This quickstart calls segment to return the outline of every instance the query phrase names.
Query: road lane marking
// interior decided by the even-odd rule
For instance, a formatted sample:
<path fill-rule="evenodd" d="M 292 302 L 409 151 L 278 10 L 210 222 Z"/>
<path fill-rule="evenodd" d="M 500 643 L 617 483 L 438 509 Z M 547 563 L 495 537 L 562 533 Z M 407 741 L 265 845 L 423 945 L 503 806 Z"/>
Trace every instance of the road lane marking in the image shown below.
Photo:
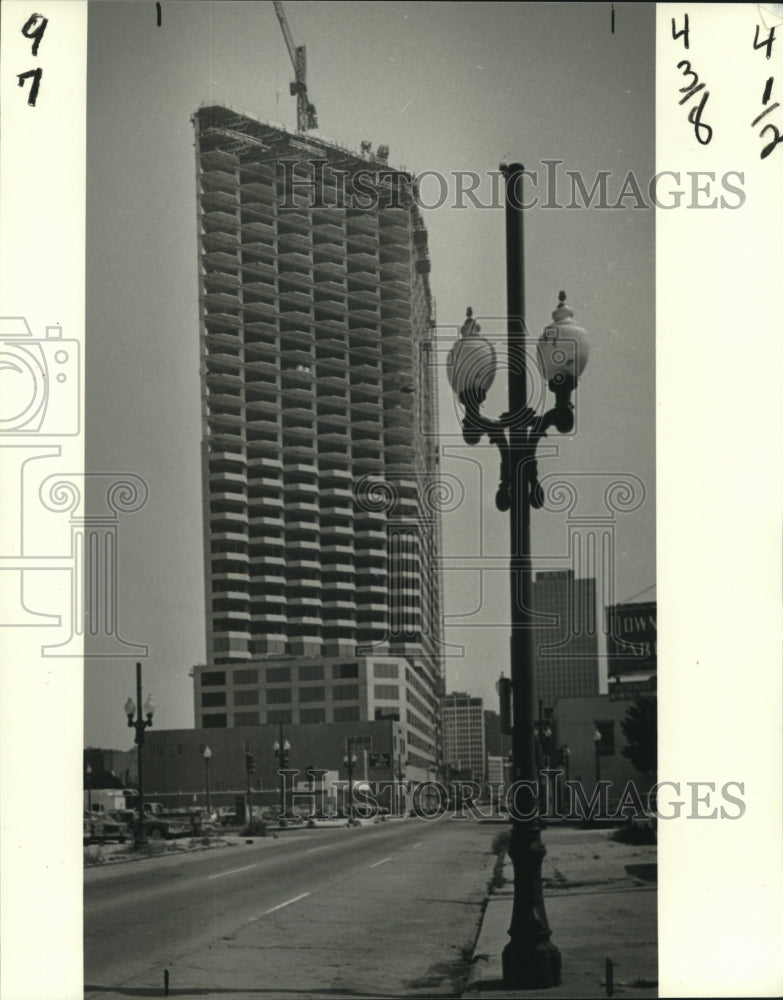
<path fill-rule="evenodd" d="M 260 915 L 263 916 L 268 915 L 274 912 L 290 905 L 310 895 L 310 892 L 305 892 L 289 900 L 275 906 L 265 911 Z"/>
<path fill-rule="evenodd" d="M 412 845 L 412 846 L 414 849 L 419 847 L 422 846 L 423 842 L 419 842 Z"/>
<path fill-rule="evenodd" d="M 213 879 L 249 870 L 257 866 L 256 864 L 252 864 L 247 866 L 215 874 L 208 876 L 209 879 Z"/>
<path fill-rule="evenodd" d="M 311 853 L 322 850 L 326 849 L 334 845 L 330 844 L 327 844 L 321 846 L 308 849 L 305 853 Z"/>
<path fill-rule="evenodd" d="M 384 863 L 388 862 L 392 860 L 392 857 L 387 857 L 375 863 L 370 865 L 369 867 L 372 868 L 376 867 Z"/>

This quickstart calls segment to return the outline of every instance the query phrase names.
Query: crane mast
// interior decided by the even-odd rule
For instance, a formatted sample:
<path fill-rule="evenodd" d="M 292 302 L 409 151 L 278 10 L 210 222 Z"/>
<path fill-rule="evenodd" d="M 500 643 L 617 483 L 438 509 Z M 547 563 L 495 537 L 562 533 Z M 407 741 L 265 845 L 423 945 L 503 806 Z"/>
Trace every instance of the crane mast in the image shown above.
<path fill-rule="evenodd" d="M 297 97 L 297 130 L 302 131 L 318 128 L 318 124 L 315 106 L 308 99 L 306 79 L 306 47 L 295 45 L 281 0 L 273 0 L 275 11 L 283 33 L 284 37 L 295 72 L 295 80 L 290 85 L 290 94 Z"/>

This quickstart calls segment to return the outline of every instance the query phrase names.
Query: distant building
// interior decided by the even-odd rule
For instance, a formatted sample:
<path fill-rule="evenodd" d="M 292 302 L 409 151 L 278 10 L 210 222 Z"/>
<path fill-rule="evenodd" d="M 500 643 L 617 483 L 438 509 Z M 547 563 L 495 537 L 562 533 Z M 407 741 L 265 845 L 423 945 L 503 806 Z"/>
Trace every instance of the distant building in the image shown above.
<path fill-rule="evenodd" d="M 555 749 L 552 764 L 565 770 L 569 779 L 580 782 L 588 796 L 593 792 L 597 778 L 611 783 L 608 796 L 610 804 L 616 803 L 622 794 L 627 782 L 632 781 L 642 797 L 655 783 L 655 777 L 641 774 L 622 753 L 626 742 L 622 729 L 622 723 L 632 702 L 630 698 L 622 700 L 611 700 L 607 694 L 588 697 L 569 697 L 558 699 L 552 713 L 552 744 Z M 563 755 L 563 747 L 567 747 L 567 755 Z"/>
<path fill-rule="evenodd" d="M 245 795 L 248 783 L 246 753 L 252 754 L 251 794 L 256 805 L 273 808 L 280 804 L 279 762 L 273 747 L 282 734 L 277 724 L 214 729 L 148 730 L 145 736 L 145 789 L 148 800 L 159 800 L 167 806 L 181 808 L 205 804 L 208 766 L 211 806 L 233 806 L 236 798 Z M 340 781 L 347 781 L 348 770 L 344 761 L 350 739 L 352 755 L 356 757 L 352 779 L 374 782 L 397 782 L 410 779 L 406 774 L 402 728 L 398 721 L 389 720 L 330 725 L 296 724 L 285 727 L 282 736 L 289 744 L 287 767 L 300 771 L 293 783 L 301 791 L 307 788 L 307 772 L 310 767 L 337 774 Z M 208 765 L 203 755 L 207 746 L 210 752 Z M 300 802 L 306 804 L 306 796 L 300 794 Z"/>
<path fill-rule="evenodd" d="M 443 748 L 443 763 L 447 778 L 450 771 L 458 772 L 462 775 L 467 774 L 473 781 L 484 782 L 486 772 L 486 752 L 483 699 L 460 692 L 453 692 L 444 696 L 441 707 L 441 717 Z"/>
<path fill-rule="evenodd" d="M 101 748 L 88 747 L 83 750 L 83 759 L 85 775 L 85 784 L 89 780 L 93 787 L 124 787 L 135 788 L 138 780 L 138 760 L 136 748 L 125 751 Z M 89 775 L 86 769 L 90 768 Z"/>
<path fill-rule="evenodd" d="M 577 579 L 572 570 L 538 571 L 533 581 L 532 602 L 536 617 L 534 625 L 535 663 L 535 682 L 537 698 L 541 700 L 545 712 L 550 711 L 559 698 L 585 697 L 598 695 L 599 691 L 596 579 Z"/>
<path fill-rule="evenodd" d="M 400 721 L 405 753 L 418 780 L 432 775 L 438 762 L 438 708 L 443 689 L 436 373 L 429 351 L 434 314 L 426 230 L 412 190 L 412 176 L 389 166 L 386 156 L 358 155 L 311 135 L 295 134 L 213 105 L 195 113 L 200 259 L 203 495 L 207 664 L 195 668 L 196 726 L 214 729 L 248 725 L 364 722 L 387 718 Z"/>

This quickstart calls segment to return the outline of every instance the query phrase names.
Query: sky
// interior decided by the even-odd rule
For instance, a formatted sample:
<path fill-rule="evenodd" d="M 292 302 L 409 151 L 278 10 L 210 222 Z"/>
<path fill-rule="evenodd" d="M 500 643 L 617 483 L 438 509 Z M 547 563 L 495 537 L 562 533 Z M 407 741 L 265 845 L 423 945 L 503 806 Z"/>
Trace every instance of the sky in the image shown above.
<path fill-rule="evenodd" d="M 603 512 L 606 487 L 620 479 L 631 483 L 635 499 L 614 517 L 614 556 L 605 580 L 614 601 L 655 599 L 655 273 L 654 212 L 633 196 L 619 199 L 629 171 L 645 186 L 655 171 L 654 8 L 646 4 L 616 4 L 613 33 L 609 4 L 288 2 L 285 7 L 296 43 L 307 45 L 309 94 L 318 111 L 320 136 L 355 150 L 363 140 L 390 146 L 390 163 L 419 174 L 432 263 L 431 284 L 437 307 L 439 358 L 446 353 L 470 305 L 488 335 L 503 338 L 505 303 L 505 216 L 492 192 L 493 176 L 502 162 L 520 162 L 537 176 L 527 191 L 539 203 L 525 212 L 527 323 L 534 338 L 549 320 L 561 287 L 590 338 L 590 360 L 576 396 L 577 431 L 562 440 L 547 439 L 538 472 L 571 482 L 578 494 L 577 509 L 534 512 L 532 545 L 541 568 L 568 568 L 569 515 L 595 521 Z M 145 482 L 149 497 L 140 510 L 121 516 L 118 528 L 118 632 L 126 642 L 148 647 L 148 655 L 85 660 L 85 745 L 126 748 L 131 742 L 121 707 L 134 689 L 134 662 L 142 659 L 144 686 L 156 702 L 156 725 L 170 729 L 193 725 L 192 666 L 205 658 L 200 479 L 200 405 L 197 292 L 196 176 L 191 115 L 203 103 L 222 103 L 255 118 L 295 127 L 295 102 L 288 90 L 293 71 L 272 3 L 164 2 L 158 27 L 154 3 L 100 1 L 89 4 L 87 95 L 86 332 L 86 467 L 92 472 L 131 473 Z M 442 471 L 455 496 L 443 514 L 444 598 L 447 690 L 467 690 L 495 708 L 495 682 L 508 657 L 507 519 L 493 508 L 499 461 L 494 447 L 465 447 L 453 398 L 442 370 L 439 388 Z M 608 208 L 566 207 L 572 199 L 568 171 L 579 172 L 588 191 L 601 170 L 607 172 Z M 458 194 L 457 172 L 475 172 L 478 206 Z M 505 409 L 504 378 L 498 377 L 484 412 L 495 417 Z"/>

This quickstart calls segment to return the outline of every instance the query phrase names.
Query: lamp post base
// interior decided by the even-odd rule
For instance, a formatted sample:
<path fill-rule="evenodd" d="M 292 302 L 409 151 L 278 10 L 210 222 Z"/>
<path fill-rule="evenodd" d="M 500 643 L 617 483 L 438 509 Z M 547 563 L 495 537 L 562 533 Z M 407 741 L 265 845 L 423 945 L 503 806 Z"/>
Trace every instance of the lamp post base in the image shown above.
<path fill-rule="evenodd" d="M 514 869 L 514 900 L 511 925 L 508 932 L 510 940 L 502 952 L 502 970 L 504 986 L 517 989 L 546 989 L 561 985 L 561 957 L 559 949 L 553 944 L 544 906 L 541 877 L 541 869 L 546 850 L 541 840 L 538 822 L 512 822 L 512 833 L 509 853 Z"/>
<path fill-rule="evenodd" d="M 502 976 L 504 985 L 510 988 L 522 990 L 536 990 L 552 988 L 561 985 L 561 956 L 557 947 L 549 941 L 528 948 L 516 946 L 512 941 L 504 949 L 502 955 Z"/>

